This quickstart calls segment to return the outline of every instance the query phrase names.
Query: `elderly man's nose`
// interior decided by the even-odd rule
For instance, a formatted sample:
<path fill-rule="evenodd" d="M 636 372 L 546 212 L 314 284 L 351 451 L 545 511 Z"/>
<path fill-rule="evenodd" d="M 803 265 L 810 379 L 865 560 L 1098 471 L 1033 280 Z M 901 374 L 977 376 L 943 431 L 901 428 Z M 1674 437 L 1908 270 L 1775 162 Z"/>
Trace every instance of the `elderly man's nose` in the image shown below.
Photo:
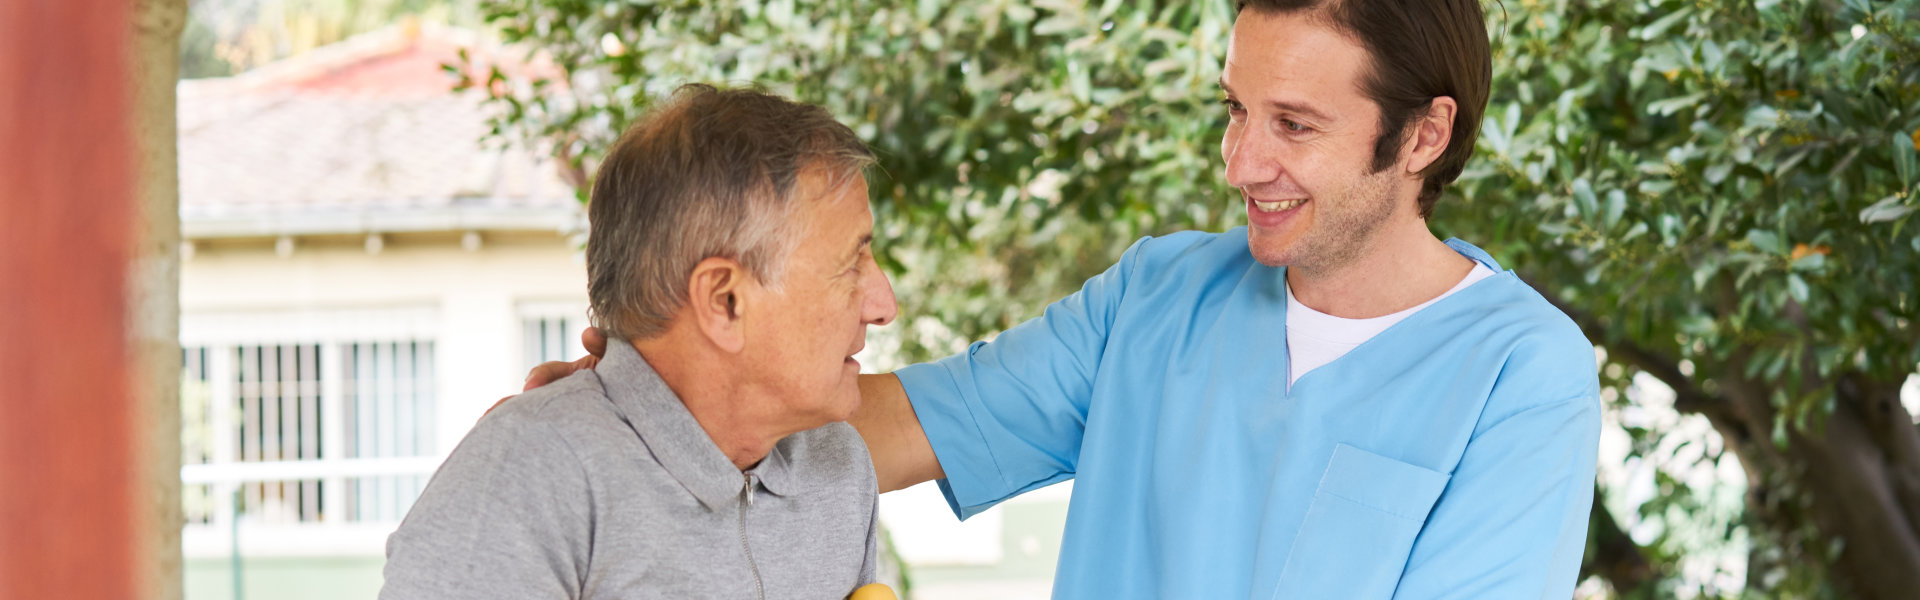
<path fill-rule="evenodd" d="M 889 280 L 876 264 L 867 279 L 863 305 L 863 321 L 871 324 L 884 326 L 892 322 L 897 314 L 896 300 Z"/>

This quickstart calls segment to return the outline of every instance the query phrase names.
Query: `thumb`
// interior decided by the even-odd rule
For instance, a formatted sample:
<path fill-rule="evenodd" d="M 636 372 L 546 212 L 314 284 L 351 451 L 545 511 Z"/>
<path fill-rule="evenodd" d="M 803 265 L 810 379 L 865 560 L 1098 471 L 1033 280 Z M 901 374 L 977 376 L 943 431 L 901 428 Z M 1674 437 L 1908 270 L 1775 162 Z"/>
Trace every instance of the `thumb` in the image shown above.
<path fill-rule="evenodd" d="M 593 358 L 604 357 L 607 345 L 607 340 L 604 334 L 596 327 L 589 327 L 582 331 L 581 338 L 583 347 Z"/>

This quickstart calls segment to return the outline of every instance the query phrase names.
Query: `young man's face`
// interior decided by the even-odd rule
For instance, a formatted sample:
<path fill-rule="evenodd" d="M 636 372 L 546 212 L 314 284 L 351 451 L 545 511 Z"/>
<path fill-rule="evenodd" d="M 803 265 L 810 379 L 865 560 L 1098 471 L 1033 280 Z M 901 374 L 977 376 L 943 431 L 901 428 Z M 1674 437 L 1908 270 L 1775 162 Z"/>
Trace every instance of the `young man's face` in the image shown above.
<path fill-rule="evenodd" d="M 871 253 L 873 218 L 868 205 L 868 186 L 858 173 L 837 182 L 811 168 L 796 181 L 792 228 L 802 237 L 787 261 L 778 294 L 759 290 L 771 299 L 747 332 L 748 359 L 765 388 L 777 395 L 790 420 L 807 428 L 848 418 L 859 404 L 857 381 L 859 365 L 851 356 L 863 348 L 867 324 L 884 325 L 895 316 L 896 306 L 890 284 Z"/>
<path fill-rule="evenodd" d="M 1379 107 L 1362 93 L 1362 77 L 1370 63 L 1366 51 L 1354 41 L 1304 15 L 1242 11 L 1234 26 L 1221 81 L 1231 119 L 1221 146 L 1229 183 L 1239 189 L 1248 215 L 1250 250 L 1261 264 L 1306 269 L 1336 269 L 1363 253 L 1380 225 L 1398 210 L 1414 210 L 1398 164 L 1374 174 L 1371 161 L 1379 127 Z"/>

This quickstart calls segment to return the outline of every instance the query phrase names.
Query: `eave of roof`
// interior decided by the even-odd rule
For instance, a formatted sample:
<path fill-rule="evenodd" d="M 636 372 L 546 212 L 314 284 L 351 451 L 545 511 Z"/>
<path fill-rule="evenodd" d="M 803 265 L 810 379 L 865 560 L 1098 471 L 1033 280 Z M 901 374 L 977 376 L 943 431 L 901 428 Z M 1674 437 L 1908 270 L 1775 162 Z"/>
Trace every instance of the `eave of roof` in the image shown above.
<path fill-rule="evenodd" d="M 394 27 L 361 36 L 231 78 L 180 83 L 181 220 L 186 239 L 441 231 L 577 231 L 584 227 L 583 211 L 554 161 L 535 149 L 482 143 L 489 113 L 477 94 L 453 94 L 450 79 L 436 67 L 463 47 L 479 58 L 509 55 L 468 32 L 436 27 Z"/>
<path fill-rule="evenodd" d="M 585 230 L 584 211 L 576 205 L 523 207 L 508 206 L 464 207 L 432 207 L 409 209 L 316 210 L 312 211 L 182 215 L 182 236 L 188 240 L 234 238 L 455 231 L 497 232 L 502 231 L 549 231 L 563 234 Z"/>

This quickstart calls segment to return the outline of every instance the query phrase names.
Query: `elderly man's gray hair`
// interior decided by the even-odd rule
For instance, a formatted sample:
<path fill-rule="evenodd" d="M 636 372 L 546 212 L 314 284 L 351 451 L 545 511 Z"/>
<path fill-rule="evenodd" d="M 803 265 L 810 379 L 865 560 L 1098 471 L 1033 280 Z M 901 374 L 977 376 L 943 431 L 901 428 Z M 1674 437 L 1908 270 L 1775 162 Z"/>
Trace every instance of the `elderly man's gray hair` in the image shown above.
<path fill-rule="evenodd" d="M 819 169 L 835 187 L 874 162 L 873 154 L 853 132 L 821 107 L 797 103 L 753 89 L 720 89 L 700 83 L 683 86 L 622 135 L 597 171 L 590 199 L 587 262 L 592 323 L 611 337 L 635 341 L 660 335 L 687 298 L 689 279 L 696 264 L 712 256 L 737 260 L 761 283 L 777 289 L 788 256 L 803 235 L 790 224 L 800 174 Z"/>

